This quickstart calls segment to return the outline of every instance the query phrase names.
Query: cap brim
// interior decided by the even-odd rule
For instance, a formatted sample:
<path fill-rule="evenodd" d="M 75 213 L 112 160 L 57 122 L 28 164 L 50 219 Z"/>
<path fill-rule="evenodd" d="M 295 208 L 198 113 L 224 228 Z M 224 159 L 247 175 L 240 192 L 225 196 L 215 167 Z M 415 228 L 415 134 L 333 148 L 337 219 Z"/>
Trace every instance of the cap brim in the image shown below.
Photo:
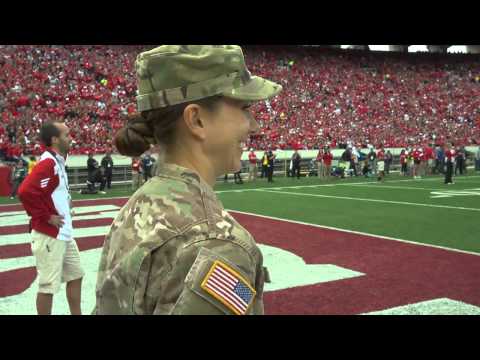
<path fill-rule="evenodd" d="M 275 96 L 282 91 L 282 86 L 278 84 L 260 77 L 256 76 L 252 76 L 249 82 L 245 85 L 241 87 L 235 88 L 230 91 L 221 93 L 223 96 L 234 99 L 244 101 L 257 101 L 266 100 Z"/>

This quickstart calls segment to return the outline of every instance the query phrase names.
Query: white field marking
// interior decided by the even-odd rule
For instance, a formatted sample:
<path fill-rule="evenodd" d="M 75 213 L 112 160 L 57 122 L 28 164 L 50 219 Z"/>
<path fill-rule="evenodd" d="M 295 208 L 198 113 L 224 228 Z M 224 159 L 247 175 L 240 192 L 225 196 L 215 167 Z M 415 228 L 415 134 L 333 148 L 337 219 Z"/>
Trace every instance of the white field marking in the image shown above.
<path fill-rule="evenodd" d="M 118 213 L 118 211 L 111 211 L 107 212 L 102 212 L 96 215 L 81 215 L 73 217 L 73 221 L 80 221 L 104 219 L 112 219 L 112 222 Z M 27 216 L 21 218 L 17 215 L 15 219 L 7 219 L 1 222 L 1 227 L 8 226 L 28 225 L 29 219 Z M 5 235 L 0 235 L 0 245 L 2 242 L 2 240 Z"/>
<path fill-rule="evenodd" d="M 277 274 L 277 276 L 272 278 L 272 282 L 265 284 L 264 292 L 280 290 L 293 287 L 303 286 L 352 278 L 366 275 L 363 273 L 359 272 L 332 264 L 306 264 L 302 257 L 280 248 L 262 244 L 258 244 L 264 258 L 264 264 L 269 270 L 271 274 Z M 35 266 L 35 258 L 31 255 L 27 256 L 14 258 L 0 259 L 0 273 Z M 99 257 L 103 247 L 94 249 L 98 251 L 89 250 L 80 252 L 81 263 L 87 273 L 90 273 L 98 269 Z M 86 269 L 85 265 L 94 265 Z"/>
<path fill-rule="evenodd" d="M 476 306 L 460 301 L 453 300 L 448 298 L 438 298 L 436 299 L 430 300 L 382 310 L 361 314 L 362 315 L 480 315 L 480 307 Z"/>
<path fill-rule="evenodd" d="M 480 256 L 480 253 L 472 252 L 464 250 L 457 249 L 436 245 L 417 242 L 396 238 L 380 235 L 350 230 L 334 227 L 304 222 L 281 218 L 270 216 L 235 210 L 229 209 L 225 209 L 229 212 L 237 213 L 247 215 L 263 218 L 304 225 L 309 226 L 325 229 L 335 230 L 337 231 L 354 234 L 366 236 L 374 237 L 387 240 L 391 240 L 411 244 L 416 245 L 436 248 L 444 250 L 462 253 L 473 255 Z"/>
<path fill-rule="evenodd" d="M 24 211 L 15 211 L 0 213 L 0 218 L 5 217 L 10 217 L 12 216 L 23 215 L 27 213 L 23 210 Z"/>
<path fill-rule="evenodd" d="M 214 193 L 240 193 L 248 191 L 274 190 L 293 189 L 324 187 L 348 186 L 359 185 L 357 186 L 373 184 L 372 186 L 377 183 L 374 181 L 367 181 L 365 182 L 342 183 L 330 184 L 325 184 L 305 185 L 287 186 L 273 187 L 253 188 L 233 190 L 227 190 L 217 191 Z M 406 179 L 404 180 L 394 180 L 396 182 L 415 181 L 412 179 Z M 389 182 L 394 182 L 393 180 Z"/>
<path fill-rule="evenodd" d="M 391 180 L 387 177 L 385 181 L 389 183 L 393 183 L 409 181 L 420 183 L 427 181 L 433 181 L 440 182 L 443 184 L 444 179 L 443 175 L 442 177 L 436 176 L 427 176 L 429 177 L 424 177 L 420 179 L 416 179 L 410 178 L 398 180 Z M 469 180 L 477 182 L 480 181 L 472 178 L 476 178 L 480 177 L 480 176 L 475 176 L 461 177 L 459 178 L 454 176 L 451 178 L 455 181 L 467 181 Z M 346 185 L 348 184 L 343 184 Z"/>
<path fill-rule="evenodd" d="M 432 194 L 431 198 L 448 198 L 458 196 L 480 196 L 480 188 L 474 188 L 474 189 L 452 190 L 438 190 L 430 193 Z"/>
<path fill-rule="evenodd" d="M 104 236 L 110 231 L 111 225 L 107 226 L 101 226 L 81 228 L 73 228 L 73 238 L 80 242 L 83 237 Z M 10 245 L 30 243 L 31 241 L 31 233 L 20 233 L 18 234 L 2 235 L 0 238 L 0 245 Z"/>
<path fill-rule="evenodd" d="M 315 187 L 325 187 L 344 186 L 355 185 L 368 184 L 372 184 L 376 182 L 372 181 L 366 181 L 368 182 L 348 183 L 327 184 L 309 185 L 300 185 L 291 187 L 292 188 Z M 265 190 L 270 189 L 275 190 L 280 189 L 291 188 L 288 186 L 283 186 L 281 187 L 255 188 L 244 189 L 234 190 L 227 190 L 215 191 L 215 193 L 239 193 L 247 191 L 255 191 L 265 189 Z M 103 200 L 110 200 L 129 199 L 129 196 L 119 196 L 117 197 L 111 197 L 93 198 L 87 199 L 73 200 L 74 204 L 80 202 Z M 442 177 L 435 177 L 433 178 L 424 178 L 420 180 L 411 179 L 393 180 L 386 180 L 390 183 L 416 181 L 438 181 L 444 178 Z M 461 180 L 465 181 L 471 178 L 476 178 L 480 177 L 480 176 L 472 176 L 474 175 L 463 178 L 459 178 L 453 177 L 455 181 Z M 21 205 L 21 203 L 14 203 L 10 204 L 4 204 L 0 205 L 0 209 L 3 207 L 16 206 Z"/>
<path fill-rule="evenodd" d="M 318 184 L 314 185 L 307 185 L 285 186 L 274 187 L 252 188 L 245 189 L 231 190 L 226 190 L 216 191 L 214 192 L 218 194 L 223 193 L 232 193 L 239 192 L 254 191 L 262 189 L 270 189 L 274 190 L 289 189 L 313 188 L 320 187 L 334 187 L 338 185 L 339 184 Z M 364 183 L 354 183 L 357 184 L 366 184 Z"/>
<path fill-rule="evenodd" d="M 77 200 L 73 200 L 74 205 L 73 207 L 75 210 L 76 206 L 75 203 L 82 202 L 90 201 L 107 200 L 125 199 L 129 199 L 131 197 L 125 196 L 118 196 L 120 197 L 101 198 L 94 198 Z M 16 206 L 23 205 L 19 202 L 15 203 L 9 204 L 4 204 L 0 205 L 0 209 L 3 207 Z"/>
<path fill-rule="evenodd" d="M 214 191 L 218 194 L 223 193 L 242 193 L 248 191 L 276 190 L 291 189 L 311 188 L 324 187 L 347 186 L 376 186 L 377 182 L 373 181 L 366 181 L 364 182 L 341 183 L 329 184 L 300 185 L 290 186 L 269 187 L 259 188 L 253 188 L 233 190 Z M 411 178 L 407 179 L 395 180 L 385 180 L 389 183 L 406 182 L 430 181 L 441 181 L 444 177 L 438 177 L 434 178 L 431 178 L 419 180 Z M 424 189 L 427 190 L 443 190 L 441 189 Z M 406 187 L 398 187 L 402 189 Z M 468 177 L 474 177 L 473 175 Z"/>
<path fill-rule="evenodd" d="M 444 189 L 440 189 L 424 188 L 418 187 L 398 186 L 378 185 L 357 184 L 352 184 L 351 186 L 360 187 L 380 188 L 389 189 L 399 189 L 416 190 L 435 191 L 441 191 Z M 346 186 L 349 184 L 343 184 Z"/>
<path fill-rule="evenodd" d="M 74 214 L 72 218 L 74 220 L 87 220 L 101 218 L 106 218 L 115 217 L 118 212 L 120 207 L 113 205 L 100 205 L 96 206 L 91 206 L 79 207 L 73 208 Z M 14 212 L 10 212 L 0 213 L 0 222 L 1 226 L 12 226 L 28 224 L 30 218 L 25 211 L 16 211 Z M 104 217 L 98 217 L 98 215 L 81 215 L 83 214 L 87 214 L 92 212 L 99 212 Z"/>
<path fill-rule="evenodd" d="M 466 181 L 464 182 L 473 181 L 478 182 L 479 180 L 475 178 L 479 178 L 480 176 L 474 176 L 462 177 L 452 176 L 452 180 L 457 181 Z M 430 178 L 432 177 L 417 179 L 412 179 L 412 181 L 420 182 L 425 181 L 435 181 L 439 180 L 443 182 L 444 178 L 443 175 L 442 177 Z"/>
<path fill-rule="evenodd" d="M 372 202 L 383 203 L 404 205 L 415 206 L 431 207 L 436 208 L 442 208 L 458 210 L 473 211 L 479 211 L 480 213 L 480 208 L 471 208 L 442 205 L 428 204 L 397 201 L 393 201 L 377 199 L 371 199 L 350 197 L 329 195 L 316 194 L 302 193 L 281 191 L 269 190 L 260 190 L 260 189 L 256 191 L 262 192 L 283 194 L 287 195 L 308 196 L 312 197 L 333 198 L 337 199 L 350 200 Z"/>

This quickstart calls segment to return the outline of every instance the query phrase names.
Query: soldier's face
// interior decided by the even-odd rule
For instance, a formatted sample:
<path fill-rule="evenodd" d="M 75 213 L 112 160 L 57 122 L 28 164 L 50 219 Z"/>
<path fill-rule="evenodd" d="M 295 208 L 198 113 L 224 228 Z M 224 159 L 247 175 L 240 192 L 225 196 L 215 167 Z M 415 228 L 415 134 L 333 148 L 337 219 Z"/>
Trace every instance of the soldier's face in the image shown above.
<path fill-rule="evenodd" d="M 241 156 L 244 150 L 247 150 L 247 142 L 250 136 L 259 132 L 259 126 L 257 122 L 249 111 L 250 103 L 227 99 L 220 102 L 216 111 L 211 113 L 211 117 L 208 122 L 207 137 L 205 143 L 205 152 L 212 161 L 215 167 L 216 175 L 220 175 L 229 172 L 238 172 L 241 168 Z"/>

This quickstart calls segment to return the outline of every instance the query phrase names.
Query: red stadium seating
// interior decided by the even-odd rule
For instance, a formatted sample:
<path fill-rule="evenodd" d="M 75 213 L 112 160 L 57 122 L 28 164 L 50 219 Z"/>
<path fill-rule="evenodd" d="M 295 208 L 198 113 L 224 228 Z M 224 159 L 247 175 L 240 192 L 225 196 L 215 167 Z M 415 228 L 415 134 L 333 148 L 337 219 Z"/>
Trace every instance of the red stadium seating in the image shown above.
<path fill-rule="evenodd" d="M 255 46 L 245 48 L 247 64 L 253 74 L 264 76 L 282 84 L 285 90 L 269 103 L 258 103 L 252 108 L 261 126 L 261 133 L 252 139 L 251 146 L 257 149 L 280 148 L 313 148 L 329 143 L 332 147 L 349 142 L 358 146 L 383 143 L 387 147 L 404 147 L 410 142 L 416 144 L 451 141 L 459 145 L 480 144 L 480 59 L 472 55 L 383 53 L 298 47 L 275 47 Z M 41 122 L 54 117 L 65 118 L 74 138 L 71 154 L 103 153 L 111 148 L 114 132 L 122 126 L 128 113 L 135 111 L 136 80 L 133 69 L 136 55 L 145 48 L 138 46 L 5 46 L 0 46 L 0 151 L 10 157 L 24 154 L 37 154 L 41 151 L 37 137 Z"/>

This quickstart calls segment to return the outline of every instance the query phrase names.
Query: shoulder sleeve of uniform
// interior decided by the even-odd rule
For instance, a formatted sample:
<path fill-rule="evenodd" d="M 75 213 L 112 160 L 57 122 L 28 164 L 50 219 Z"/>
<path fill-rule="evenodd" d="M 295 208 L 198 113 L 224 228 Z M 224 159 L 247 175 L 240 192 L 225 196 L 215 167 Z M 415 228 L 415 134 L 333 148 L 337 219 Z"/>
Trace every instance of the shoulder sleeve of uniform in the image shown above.
<path fill-rule="evenodd" d="M 193 263 L 184 279 L 182 291 L 170 313 L 175 314 L 232 314 L 239 315 L 263 313 L 263 303 L 259 303 L 257 296 L 263 292 L 263 279 L 261 283 L 261 289 L 255 289 L 259 287 L 257 272 L 258 265 L 251 256 L 237 244 L 220 240 L 207 240 L 200 248 L 193 246 L 185 252 L 185 258 L 192 257 L 193 253 L 197 254 Z"/>

